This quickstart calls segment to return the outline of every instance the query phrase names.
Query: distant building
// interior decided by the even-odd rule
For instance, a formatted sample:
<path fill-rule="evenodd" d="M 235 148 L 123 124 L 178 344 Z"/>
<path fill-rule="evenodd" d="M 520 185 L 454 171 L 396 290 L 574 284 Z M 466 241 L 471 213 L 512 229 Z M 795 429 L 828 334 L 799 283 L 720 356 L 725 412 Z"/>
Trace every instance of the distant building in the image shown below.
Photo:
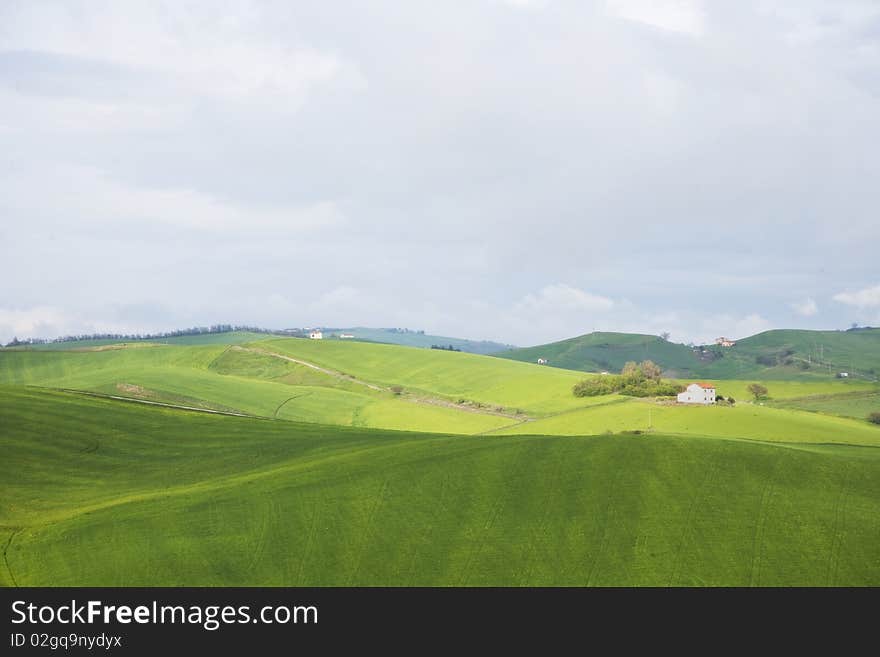
<path fill-rule="evenodd" d="M 548 361 L 544 358 L 538 358 L 537 360 L 537 364 L 542 365 L 546 365 Z"/>
<path fill-rule="evenodd" d="M 311 331 L 310 330 L 309 337 L 310 339 L 319 340 L 323 339 L 323 334 L 321 330 L 315 329 Z"/>
<path fill-rule="evenodd" d="M 838 374 L 838 378 L 847 378 L 849 377 L 849 373 L 847 372 L 841 372 Z"/>
<path fill-rule="evenodd" d="M 341 338 L 339 339 L 351 339 L 355 337 L 353 334 L 341 333 L 339 337 Z"/>
<path fill-rule="evenodd" d="M 705 405 L 714 404 L 716 400 L 716 389 L 714 384 L 698 382 L 689 384 L 684 392 L 678 394 L 677 399 L 678 403 L 695 404 L 701 404 Z"/>
<path fill-rule="evenodd" d="M 720 337 L 715 339 L 715 344 L 724 347 L 731 347 L 736 345 L 736 341 L 728 339 L 725 337 Z"/>

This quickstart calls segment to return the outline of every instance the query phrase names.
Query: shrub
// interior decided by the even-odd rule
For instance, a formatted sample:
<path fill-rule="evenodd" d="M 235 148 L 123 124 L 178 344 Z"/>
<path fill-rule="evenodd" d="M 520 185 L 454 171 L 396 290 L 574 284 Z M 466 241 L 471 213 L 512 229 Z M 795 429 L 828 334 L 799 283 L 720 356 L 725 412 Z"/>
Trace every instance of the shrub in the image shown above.
<path fill-rule="evenodd" d="M 403 391 L 403 387 L 399 385 L 393 385 L 395 386 L 391 386 L 390 390 L 396 395 L 401 395 Z"/>
<path fill-rule="evenodd" d="M 880 425 L 880 412 L 873 412 L 869 414 L 868 419 L 869 422 Z"/>
<path fill-rule="evenodd" d="M 606 375 L 598 378 L 587 379 L 577 383 L 573 388 L 574 395 L 578 397 L 586 397 L 618 393 L 629 396 L 638 397 L 654 397 L 675 396 L 682 390 L 681 386 L 665 382 L 631 376 Z"/>

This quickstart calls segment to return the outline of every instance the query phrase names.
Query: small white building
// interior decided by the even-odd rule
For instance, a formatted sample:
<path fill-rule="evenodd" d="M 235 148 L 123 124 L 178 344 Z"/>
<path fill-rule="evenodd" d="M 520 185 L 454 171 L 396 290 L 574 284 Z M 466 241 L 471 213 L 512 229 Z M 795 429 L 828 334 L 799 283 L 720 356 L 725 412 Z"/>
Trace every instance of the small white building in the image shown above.
<path fill-rule="evenodd" d="M 341 333 L 339 337 L 341 338 L 339 339 L 351 339 L 355 337 L 353 334 L 343 333 Z"/>
<path fill-rule="evenodd" d="M 729 339 L 725 337 L 720 337 L 715 339 L 715 344 L 719 345 L 723 347 L 732 347 L 736 345 L 736 341 Z"/>
<path fill-rule="evenodd" d="M 323 334 L 321 330 L 317 329 L 313 329 L 309 334 L 309 338 L 312 339 L 319 340 L 323 339 Z"/>
<path fill-rule="evenodd" d="M 538 358 L 537 360 L 537 364 L 542 365 L 546 365 L 548 361 L 544 358 Z"/>
<path fill-rule="evenodd" d="M 677 394 L 677 400 L 680 403 L 693 404 L 703 404 L 705 405 L 714 404 L 716 400 L 716 389 L 713 384 L 699 382 L 689 384 L 684 392 Z"/>

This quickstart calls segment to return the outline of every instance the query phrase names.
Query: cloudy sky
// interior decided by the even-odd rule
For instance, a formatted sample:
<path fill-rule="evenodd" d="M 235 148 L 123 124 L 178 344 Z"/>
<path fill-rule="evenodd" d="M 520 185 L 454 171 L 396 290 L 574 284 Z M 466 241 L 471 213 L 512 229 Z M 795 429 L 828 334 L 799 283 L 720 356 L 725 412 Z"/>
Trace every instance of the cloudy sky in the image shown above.
<path fill-rule="evenodd" d="M 0 339 L 98 331 L 150 331 L 222 322 L 267 326 L 405 326 L 433 333 L 532 344 L 598 330 L 669 331 L 677 341 L 740 337 L 773 327 L 839 328 L 880 322 L 880 4 L 875 0 L 444 0 L 151 2 L 3 0 L 0 14 Z"/>

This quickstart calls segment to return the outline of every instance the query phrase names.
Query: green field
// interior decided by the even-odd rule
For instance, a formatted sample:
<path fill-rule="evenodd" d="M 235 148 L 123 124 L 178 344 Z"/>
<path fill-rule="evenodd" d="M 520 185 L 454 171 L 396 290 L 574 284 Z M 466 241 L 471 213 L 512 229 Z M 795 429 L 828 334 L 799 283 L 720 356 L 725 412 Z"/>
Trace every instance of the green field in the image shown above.
<path fill-rule="evenodd" d="M 0 394 L 4 459 L 1 474 L 0 528 L 7 548 L 0 577 L 6 585 L 774 585 L 880 585 L 878 449 L 869 447 L 778 444 L 666 435 L 573 437 L 470 437 L 401 433 L 212 415 L 9 387 Z"/>
<path fill-rule="evenodd" d="M 188 344 L 139 344 L 68 350 L 0 350 L 0 543 L 5 546 L 1 585 L 880 585 L 880 428 L 863 419 L 880 398 L 876 383 L 832 379 L 766 380 L 770 398 L 751 404 L 744 380 L 718 380 L 719 394 L 738 398 L 736 406 L 690 407 L 617 395 L 576 399 L 570 389 L 584 373 L 477 355 L 379 344 L 247 336 L 226 344 L 189 339 Z"/>
<path fill-rule="evenodd" d="M 774 403 L 776 407 L 813 411 L 825 414 L 835 415 L 863 420 L 872 412 L 880 412 L 880 392 L 874 391 L 861 391 L 852 393 L 836 394 L 817 394 L 783 400 Z"/>

